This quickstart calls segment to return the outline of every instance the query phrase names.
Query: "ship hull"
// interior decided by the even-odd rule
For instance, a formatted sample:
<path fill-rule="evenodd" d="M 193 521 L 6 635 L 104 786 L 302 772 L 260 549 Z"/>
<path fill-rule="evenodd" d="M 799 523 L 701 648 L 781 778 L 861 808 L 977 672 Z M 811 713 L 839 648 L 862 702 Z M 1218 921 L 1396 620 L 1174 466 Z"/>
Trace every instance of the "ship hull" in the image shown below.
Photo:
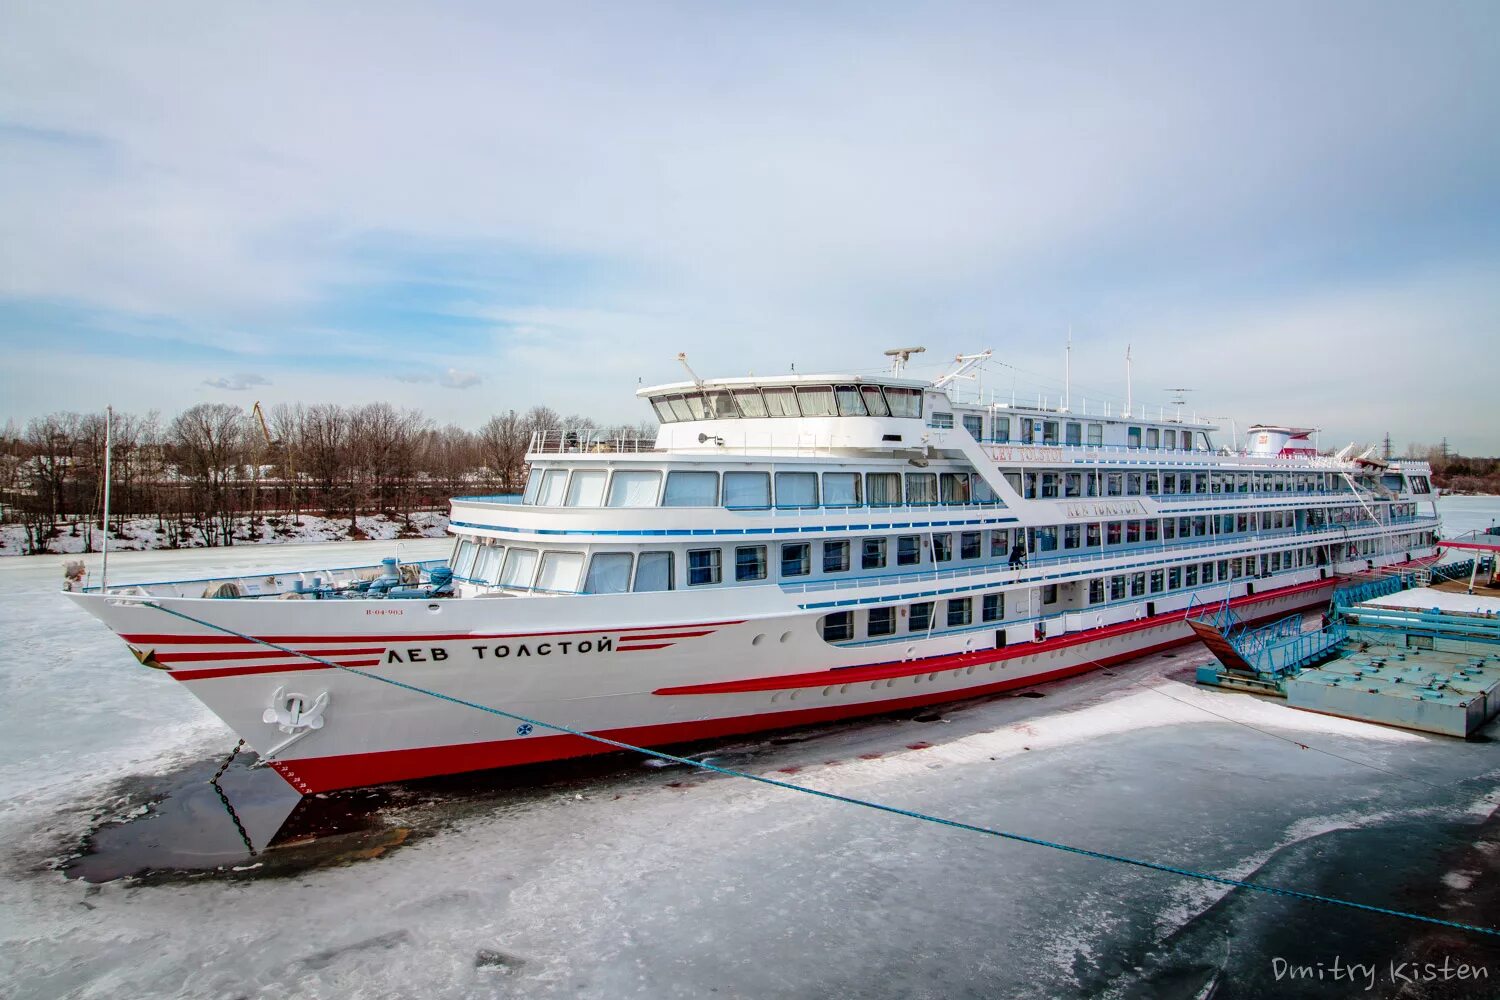
<path fill-rule="evenodd" d="M 159 601 L 160 608 L 88 595 L 75 598 L 122 635 L 143 662 L 162 668 L 214 711 L 293 787 L 304 794 L 611 752 L 611 745 L 546 728 L 551 724 L 637 746 L 655 747 L 879 714 L 988 695 L 1075 675 L 1192 641 L 1182 612 L 1194 595 L 1182 595 L 1073 619 L 1072 630 L 1037 639 L 1032 623 L 854 647 L 826 644 L 816 631 L 817 611 L 751 606 L 743 619 L 703 615 L 684 622 L 578 629 L 576 620 L 535 621 L 537 605 L 556 607 L 570 602 L 464 600 L 444 603 L 430 625 L 415 606 L 392 625 L 390 602 Z M 1337 579 L 1306 571 L 1239 586 L 1232 602 L 1243 620 L 1270 619 L 1326 603 Z M 271 711 L 293 697 L 304 707 L 323 701 L 317 727 L 278 727 Z M 534 621 L 526 627 L 495 628 L 494 621 L 519 613 Z M 1223 587 L 1197 595 L 1200 601 L 1224 599 Z"/>

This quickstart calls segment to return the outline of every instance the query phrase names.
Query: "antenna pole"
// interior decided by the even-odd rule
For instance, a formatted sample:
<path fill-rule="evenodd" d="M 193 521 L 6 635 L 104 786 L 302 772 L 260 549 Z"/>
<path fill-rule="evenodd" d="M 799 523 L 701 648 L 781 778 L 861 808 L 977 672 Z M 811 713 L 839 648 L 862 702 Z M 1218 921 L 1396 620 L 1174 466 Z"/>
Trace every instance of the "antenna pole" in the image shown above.
<path fill-rule="evenodd" d="M 108 556 L 109 552 L 109 522 L 111 510 L 112 432 L 112 406 L 107 405 L 104 451 L 103 523 L 101 579 L 101 593 L 107 593 Z"/>
<path fill-rule="evenodd" d="M 1125 410 L 1123 414 L 1124 418 L 1129 418 L 1132 413 L 1133 402 L 1132 393 L 1132 369 L 1131 346 L 1127 345 L 1126 359 L 1127 393 Z"/>
<path fill-rule="evenodd" d="M 1062 407 L 1063 412 L 1070 412 L 1071 396 L 1071 324 L 1069 327 L 1065 351 L 1065 388 Z"/>

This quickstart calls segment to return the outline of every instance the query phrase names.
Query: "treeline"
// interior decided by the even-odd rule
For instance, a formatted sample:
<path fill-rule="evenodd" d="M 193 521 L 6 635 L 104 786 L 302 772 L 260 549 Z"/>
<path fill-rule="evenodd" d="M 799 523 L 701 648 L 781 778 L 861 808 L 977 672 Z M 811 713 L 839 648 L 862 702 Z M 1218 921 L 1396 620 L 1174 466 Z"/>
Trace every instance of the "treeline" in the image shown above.
<path fill-rule="evenodd" d="M 1426 459 L 1432 467 L 1434 484 L 1445 491 L 1451 491 L 1460 493 L 1500 495 L 1500 458 L 1476 457 L 1458 455 L 1442 446 L 1415 446 L 1408 450 L 1408 457 Z"/>
<path fill-rule="evenodd" d="M 265 409 L 264 417 L 225 403 L 202 403 L 167 419 L 155 410 L 144 415 L 118 412 L 113 415 L 110 476 L 112 532 L 127 518 L 153 518 L 168 544 L 192 531 L 210 545 L 233 545 L 236 525 L 284 515 L 295 520 L 305 513 L 349 519 L 351 537 L 360 537 L 355 517 L 379 513 L 404 520 L 417 511 L 439 509 L 456 493 L 519 491 L 525 480 L 525 452 L 534 432 L 562 429 L 625 437 L 654 437 L 655 426 L 603 427 L 587 417 L 563 417 L 547 407 L 496 414 L 476 430 L 436 425 L 419 411 L 379 402 L 356 406 L 283 404 Z M 29 551 L 38 552 L 67 525 L 102 517 L 104 479 L 105 413 L 60 412 L 32 419 L 22 427 L 11 422 L 0 437 L 0 521 L 25 524 Z"/>

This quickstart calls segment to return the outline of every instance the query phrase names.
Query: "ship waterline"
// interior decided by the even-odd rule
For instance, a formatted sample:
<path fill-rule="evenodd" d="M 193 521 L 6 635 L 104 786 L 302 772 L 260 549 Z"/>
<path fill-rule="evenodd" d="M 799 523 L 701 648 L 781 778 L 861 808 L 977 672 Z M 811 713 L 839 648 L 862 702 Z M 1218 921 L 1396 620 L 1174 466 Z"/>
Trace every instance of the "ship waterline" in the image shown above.
<path fill-rule="evenodd" d="M 651 747 L 903 709 L 1003 691 L 1116 663 L 1191 639 L 1183 613 L 1197 603 L 1231 600 L 1242 619 L 1271 619 L 1324 603 L 1341 576 L 1434 558 L 1439 523 L 1426 464 L 1315 453 L 1301 427 L 1252 427 L 1246 450 L 1216 448 L 1210 424 L 962 401 L 946 378 L 930 383 L 895 376 L 793 376 L 692 382 L 640 390 L 663 422 L 655 442 L 605 441 L 563 431 L 534 439 L 522 504 L 472 497 L 452 501 L 453 555 L 447 564 L 120 586 L 69 595 L 124 638 L 139 659 L 182 683 L 302 793 L 562 758 L 612 749 L 547 725 Z M 490 714 L 424 692 L 498 709 L 543 725 Z"/>

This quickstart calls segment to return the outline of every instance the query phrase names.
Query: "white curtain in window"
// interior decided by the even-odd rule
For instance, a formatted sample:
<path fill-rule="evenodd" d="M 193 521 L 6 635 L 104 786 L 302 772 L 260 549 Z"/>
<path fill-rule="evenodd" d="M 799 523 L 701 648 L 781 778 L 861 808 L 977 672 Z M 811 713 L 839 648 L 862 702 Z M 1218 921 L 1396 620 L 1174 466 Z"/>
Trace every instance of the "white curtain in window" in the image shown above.
<path fill-rule="evenodd" d="M 558 592 L 576 592 L 583 562 L 582 552 L 546 552 L 542 558 L 540 571 L 535 585 L 537 589 Z"/>
<path fill-rule="evenodd" d="M 567 470 L 548 470 L 543 474 L 539 497 L 537 503 L 544 506 L 559 506 L 563 503 L 567 478 Z"/>
<path fill-rule="evenodd" d="M 640 556 L 633 589 L 638 592 L 671 590 L 673 584 L 672 561 L 672 552 L 643 552 Z"/>
<path fill-rule="evenodd" d="M 656 505 L 661 477 L 660 471 L 616 470 L 609 489 L 608 507 L 650 507 Z"/>
<path fill-rule="evenodd" d="M 597 507 L 602 505 L 607 473 L 603 470 L 574 470 L 567 493 L 566 505 L 572 507 Z"/>
<path fill-rule="evenodd" d="M 901 503 L 901 477 L 899 473 L 868 473 L 866 477 L 866 491 L 869 503 L 873 505 L 893 505 Z"/>
<path fill-rule="evenodd" d="M 718 472 L 697 472 L 675 471 L 668 474 L 662 506 L 716 506 L 718 502 Z"/>
<path fill-rule="evenodd" d="M 472 578 L 491 584 L 497 581 L 504 553 L 504 546 L 482 546 L 472 574 Z"/>
<path fill-rule="evenodd" d="M 724 476 L 723 489 L 723 502 L 725 507 L 736 507 L 753 508 L 770 506 L 770 478 L 768 473 L 760 472 L 726 472 Z"/>
<path fill-rule="evenodd" d="M 823 478 L 823 503 L 829 506 L 852 506 L 860 503 L 859 475 L 855 473 L 824 473 Z"/>
<path fill-rule="evenodd" d="M 628 553 L 596 553 L 591 560 L 583 592 L 590 594 L 621 593 L 629 589 L 632 555 Z"/>
<path fill-rule="evenodd" d="M 537 560 L 537 551 L 532 549 L 511 548 L 507 555 L 500 581 L 501 586 L 526 588 L 530 587 Z"/>
<path fill-rule="evenodd" d="M 776 474 L 776 502 L 778 506 L 817 506 L 817 474 L 809 472 L 784 472 Z"/>

